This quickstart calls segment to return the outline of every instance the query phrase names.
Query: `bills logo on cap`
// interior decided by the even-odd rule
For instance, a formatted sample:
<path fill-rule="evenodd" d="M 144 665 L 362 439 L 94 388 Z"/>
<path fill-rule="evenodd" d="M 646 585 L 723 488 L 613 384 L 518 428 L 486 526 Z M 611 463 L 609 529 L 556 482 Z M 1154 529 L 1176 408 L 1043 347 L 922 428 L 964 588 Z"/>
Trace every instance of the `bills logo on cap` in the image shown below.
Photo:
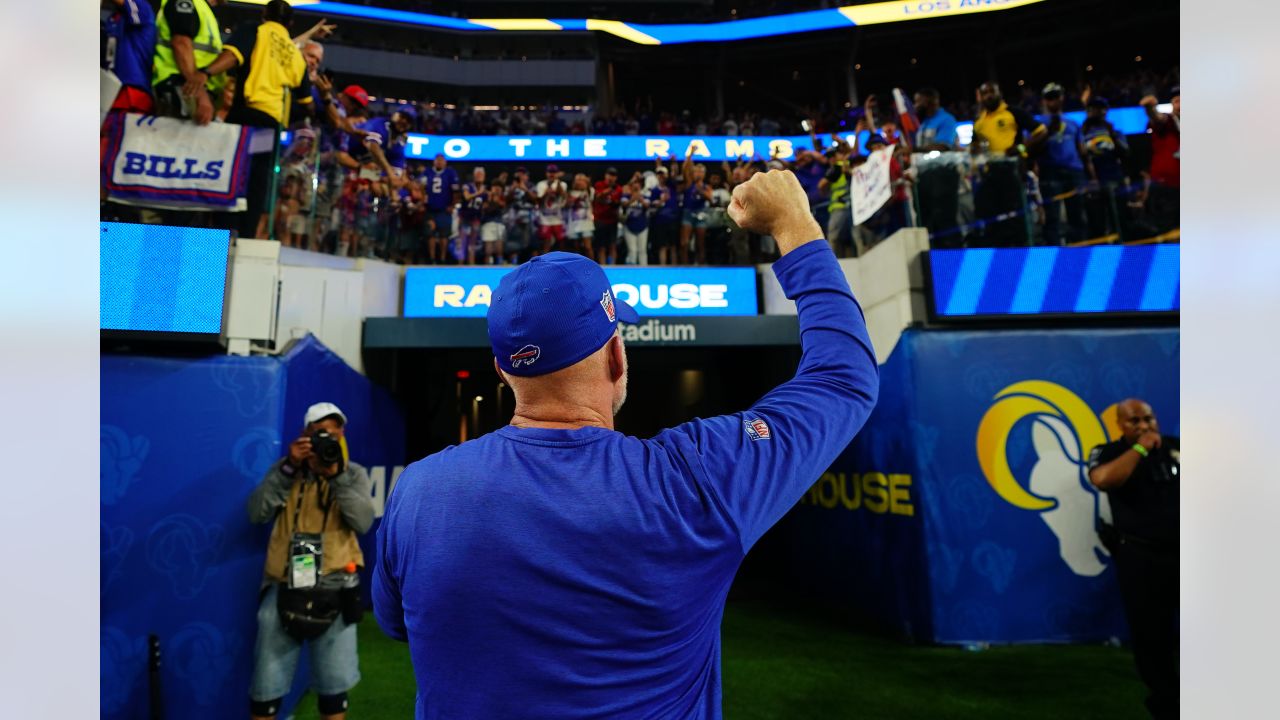
<path fill-rule="evenodd" d="M 532 364 L 537 361 L 540 356 L 540 348 L 535 345 L 526 345 L 520 349 L 517 353 L 511 355 L 510 358 L 512 368 L 517 368 L 523 365 L 527 366 Z"/>
<path fill-rule="evenodd" d="M 744 425 L 746 432 L 752 441 L 771 439 L 771 432 L 769 427 L 764 420 L 757 418 L 744 420 Z"/>
<path fill-rule="evenodd" d="M 606 290 L 603 294 L 600 303 L 611 323 L 616 322 L 616 311 L 612 295 L 610 291 Z"/>

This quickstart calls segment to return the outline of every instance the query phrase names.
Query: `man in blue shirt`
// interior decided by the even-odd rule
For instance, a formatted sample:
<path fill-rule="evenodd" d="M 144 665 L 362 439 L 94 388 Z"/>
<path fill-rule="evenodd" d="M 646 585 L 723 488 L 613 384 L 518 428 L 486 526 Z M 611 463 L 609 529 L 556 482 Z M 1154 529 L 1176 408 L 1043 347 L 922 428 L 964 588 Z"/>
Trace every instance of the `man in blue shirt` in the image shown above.
<path fill-rule="evenodd" d="M 1042 96 L 1046 116 L 1044 122 L 1048 132 L 1048 137 L 1038 161 L 1041 189 L 1045 202 L 1044 240 L 1047 245 L 1056 246 L 1084 239 L 1085 225 L 1083 211 L 1083 195 L 1086 182 L 1086 166 L 1093 177 L 1093 170 L 1084 146 L 1080 127 L 1077 123 L 1063 116 L 1064 88 L 1056 83 L 1050 83 L 1043 89 Z M 1068 224 L 1065 233 L 1061 229 L 1061 216 L 1064 205 Z M 1064 195 L 1069 195 L 1059 201 L 1053 198 Z"/>
<path fill-rule="evenodd" d="M 103 4 L 114 9 L 103 22 L 101 67 L 115 74 L 123 85 L 113 102 L 112 110 L 145 114 L 152 114 L 154 108 L 151 83 L 152 65 L 156 40 L 155 14 L 149 3 L 144 0 L 108 0 Z"/>
<path fill-rule="evenodd" d="M 407 161 L 406 156 L 407 134 L 417 118 L 416 110 L 411 105 L 401 105 L 392 114 L 390 118 L 380 117 L 371 118 L 356 126 L 365 133 L 364 146 L 367 153 L 363 160 L 377 163 L 395 187 L 400 187 L 408 181 L 405 171 Z"/>
<path fill-rule="evenodd" d="M 945 151 L 956 150 L 958 141 L 957 122 L 953 115 L 940 106 L 940 93 L 934 88 L 922 88 L 914 94 L 914 105 L 921 123 L 914 139 L 914 146 L 917 151 Z"/>
<path fill-rule="evenodd" d="M 586 258 L 558 252 L 536 257 L 502 278 L 492 297 L 487 326 L 499 375 L 512 389 L 517 403 L 510 426 L 418 461 L 404 471 L 389 500 L 379 535 L 372 590 L 376 619 L 389 636 L 409 643 L 417 681 L 416 718 L 721 718 L 720 627 L 726 594 L 746 553 L 797 501 L 853 438 L 872 410 L 878 393 L 878 369 L 861 311 L 793 173 L 776 170 L 756 175 L 735 189 L 729 211 L 738 226 L 776 239 L 782 257 L 773 268 L 788 297 L 796 300 L 803 356 L 796 375 L 743 412 L 685 423 L 645 441 L 614 431 L 614 417 L 627 396 L 627 360 L 618 322 L 637 322 L 636 310 L 616 299 L 601 268 Z"/>
<path fill-rule="evenodd" d="M 460 185 L 458 175 L 454 169 L 447 167 L 447 160 L 443 154 L 437 154 L 422 178 L 427 194 L 427 217 L 429 224 L 429 234 L 428 245 L 429 263 L 444 264 L 448 241 L 452 231 L 452 215 Z"/>

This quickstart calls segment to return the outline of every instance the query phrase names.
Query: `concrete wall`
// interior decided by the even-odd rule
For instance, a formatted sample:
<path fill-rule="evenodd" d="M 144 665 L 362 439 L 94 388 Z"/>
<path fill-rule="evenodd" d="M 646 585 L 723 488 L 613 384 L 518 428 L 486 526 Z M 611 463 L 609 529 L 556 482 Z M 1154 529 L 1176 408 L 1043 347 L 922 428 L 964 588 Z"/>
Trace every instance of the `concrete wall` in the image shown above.
<path fill-rule="evenodd" d="M 915 322 L 926 320 L 926 305 L 919 254 L 928 248 L 928 232 L 922 228 L 905 228 L 875 246 L 862 257 L 839 260 L 852 290 L 862 307 L 867 321 L 869 333 L 879 362 L 884 363 L 896 344 L 903 329 Z M 784 296 L 771 265 L 760 265 L 764 314 L 796 315 L 795 304 Z"/>
<path fill-rule="evenodd" d="M 594 87 L 596 83 L 596 64 L 594 60 L 467 60 L 428 56 L 325 44 L 325 63 L 327 67 L 342 72 L 364 75 L 412 80 L 459 86 L 521 86 Z"/>

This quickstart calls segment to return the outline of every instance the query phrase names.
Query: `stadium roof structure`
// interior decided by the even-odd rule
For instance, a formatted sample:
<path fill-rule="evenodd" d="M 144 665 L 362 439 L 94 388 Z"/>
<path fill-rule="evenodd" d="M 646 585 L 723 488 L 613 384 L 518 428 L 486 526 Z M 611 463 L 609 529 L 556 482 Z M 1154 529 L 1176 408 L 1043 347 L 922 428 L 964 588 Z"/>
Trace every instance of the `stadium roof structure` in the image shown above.
<path fill-rule="evenodd" d="M 465 19 L 425 13 L 321 0 L 292 0 L 293 9 L 301 12 L 465 32 L 603 32 L 640 45 L 669 45 L 703 42 L 726 42 L 839 29 L 865 25 L 905 22 L 1004 10 L 1040 3 L 1045 0 L 919 0 L 880 2 L 717 22 L 656 24 L 597 19 L 495 18 Z M 267 0 L 231 0 L 239 5 L 263 5 Z"/>

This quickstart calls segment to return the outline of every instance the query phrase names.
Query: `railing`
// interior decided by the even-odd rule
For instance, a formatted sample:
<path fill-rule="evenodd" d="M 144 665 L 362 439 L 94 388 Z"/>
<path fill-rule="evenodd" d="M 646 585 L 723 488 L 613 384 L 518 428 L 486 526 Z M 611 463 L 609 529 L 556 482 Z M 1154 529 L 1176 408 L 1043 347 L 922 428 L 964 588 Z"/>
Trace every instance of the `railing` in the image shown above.
<path fill-rule="evenodd" d="M 976 155 L 965 152 L 932 152 L 912 155 L 911 163 L 914 173 L 913 193 L 918 224 L 928 229 L 933 248 L 1098 244 L 1110 242 L 1133 243 L 1156 242 L 1178 239 L 1176 209 L 1153 208 L 1146 201 L 1144 187 L 1132 182 L 1086 182 L 1082 171 L 1078 177 L 1062 179 L 1051 173 L 1032 174 L 1025 160 L 1002 156 Z"/>
<path fill-rule="evenodd" d="M 1124 182 L 1086 183 L 1083 175 L 1037 178 L 1026 159 L 959 152 L 932 152 L 898 156 L 911 191 L 904 201 L 897 192 L 877 213 L 855 227 L 831 221 L 829 198 L 816 198 L 811 210 L 829 236 L 842 227 L 841 255 L 861 254 L 902 227 L 920 226 L 928 229 L 931 247 L 942 248 L 1163 242 L 1178 239 L 1176 194 L 1171 208 L 1145 202 L 1145 188 Z M 285 245 L 351 257 L 376 257 L 402 263 L 423 263 L 440 256 L 440 247 L 433 252 L 431 242 L 445 243 L 451 264 L 474 261 L 450 238 L 429 241 L 433 220 L 425 209 L 425 197 L 411 178 L 404 190 L 397 188 L 371 163 L 356 167 L 343 166 L 323 135 L 295 129 L 288 145 L 276 146 L 277 157 L 262 222 L 219 222 L 219 212 L 160 216 L 159 223 L 225 226 L 241 224 L 242 234 L 279 240 Z M 708 211 L 713 220 L 706 231 L 707 261 L 713 264 L 750 264 L 772 260 L 777 252 L 770 239 L 743 232 L 724 220 L 723 212 Z M 508 212 L 501 218 L 506 238 L 535 235 L 515 252 L 498 252 L 495 262 L 521 261 L 543 248 L 527 218 Z M 620 236 L 617 243 L 617 263 L 626 262 L 626 244 Z M 482 240 L 475 237 L 475 261 L 485 262 Z M 650 256 L 654 247 L 657 233 L 649 233 Z M 470 166 L 461 167 L 459 177 L 469 176 Z M 491 182 L 499 173 L 491 167 Z"/>

